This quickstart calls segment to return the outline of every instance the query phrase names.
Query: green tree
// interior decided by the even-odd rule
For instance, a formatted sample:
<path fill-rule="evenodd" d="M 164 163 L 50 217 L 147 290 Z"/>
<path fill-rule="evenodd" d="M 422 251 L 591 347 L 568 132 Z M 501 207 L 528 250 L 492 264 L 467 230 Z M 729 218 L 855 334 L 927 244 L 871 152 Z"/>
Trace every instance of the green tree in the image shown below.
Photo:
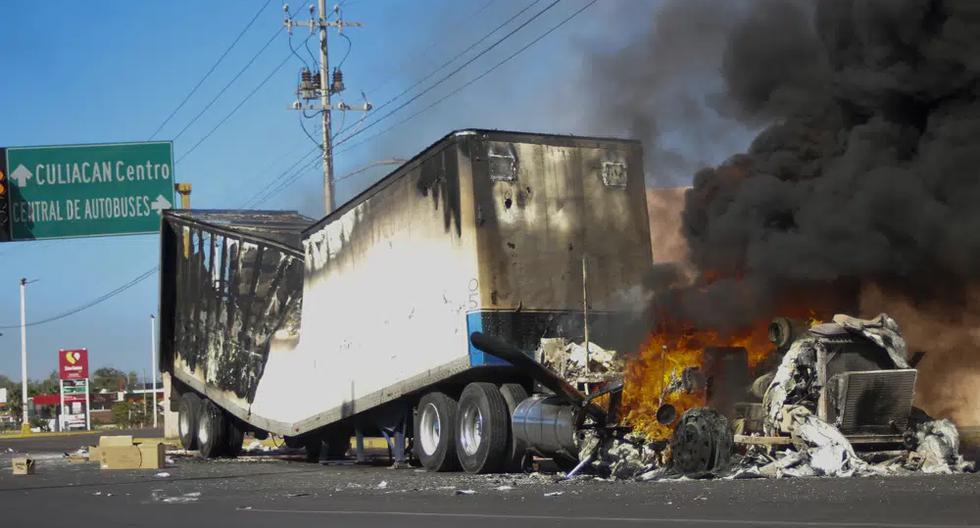
<path fill-rule="evenodd" d="M 120 370 L 109 367 L 103 367 L 94 371 L 91 376 L 92 391 L 95 392 L 115 392 L 121 390 L 125 390 L 128 382 L 126 373 Z"/>
<path fill-rule="evenodd" d="M 146 424 L 146 417 L 143 406 L 141 404 L 128 401 L 122 401 L 114 404 L 112 408 L 113 422 L 119 426 L 125 428 L 137 426 L 141 426 Z"/>

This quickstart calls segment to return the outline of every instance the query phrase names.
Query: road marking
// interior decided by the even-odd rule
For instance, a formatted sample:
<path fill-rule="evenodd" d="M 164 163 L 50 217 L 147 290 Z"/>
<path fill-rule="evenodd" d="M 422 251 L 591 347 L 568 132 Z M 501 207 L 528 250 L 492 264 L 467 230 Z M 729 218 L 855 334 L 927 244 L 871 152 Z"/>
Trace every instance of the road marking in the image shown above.
<path fill-rule="evenodd" d="M 699 524 L 748 526 L 797 526 L 831 528 L 980 528 L 976 525 L 958 524 L 919 524 L 868 522 L 838 522 L 775 520 L 741 520 L 694 518 L 662 518 L 579 516 L 500 514 L 426 512 L 383 511 L 335 510 L 312 510 L 245 508 L 238 508 L 238 511 L 262 513 L 279 513 L 321 515 L 420 517 L 515 520 L 572 521 L 593 522 L 648 523 L 683 524 Z"/>

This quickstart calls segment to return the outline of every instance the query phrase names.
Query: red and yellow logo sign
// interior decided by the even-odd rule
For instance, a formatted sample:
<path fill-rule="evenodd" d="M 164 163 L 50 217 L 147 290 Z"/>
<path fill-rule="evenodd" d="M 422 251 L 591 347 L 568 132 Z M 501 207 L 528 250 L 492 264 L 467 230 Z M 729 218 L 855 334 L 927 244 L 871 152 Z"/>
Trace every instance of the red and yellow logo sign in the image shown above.
<path fill-rule="evenodd" d="M 58 355 L 59 359 L 59 377 L 63 380 L 67 380 L 88 379 L 88 364 L 87 349 L 73 349 L 71 350 L 61 350 Z"/>

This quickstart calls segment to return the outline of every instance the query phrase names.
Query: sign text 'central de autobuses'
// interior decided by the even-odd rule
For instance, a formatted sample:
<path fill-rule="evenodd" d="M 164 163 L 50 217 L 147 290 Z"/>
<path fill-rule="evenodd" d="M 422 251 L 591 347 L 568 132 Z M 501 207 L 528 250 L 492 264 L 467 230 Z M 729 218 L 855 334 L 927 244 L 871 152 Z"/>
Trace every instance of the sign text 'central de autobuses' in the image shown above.
<path fill-rule="evenodd" d="M 14 222 L 30 222 L 58 220 L 117 218 L 149 216 L 155 213 L 149 196 L 101 197 L 80 199 L 27 201 L 14 204 L 11 212 Z M 171 180 L 170 167 L 166 164 L 146 162 L 142 165 L 134 165 L 119 161 L 36 164 L 31 175 L 34 185 L 41 186 L 92 184 L 107 184 L 161 180 Z"/>
<path fill-rule="evenodd" d="M 151 233 L 158 231 L 161 211 L 172 206 L 173 182 L 172 144 L 168 142 L 134 143 L 7 148 L 5 159 L 10 182 L 9 203 L 10 234 L 13 240 L 118 234 Z"/>

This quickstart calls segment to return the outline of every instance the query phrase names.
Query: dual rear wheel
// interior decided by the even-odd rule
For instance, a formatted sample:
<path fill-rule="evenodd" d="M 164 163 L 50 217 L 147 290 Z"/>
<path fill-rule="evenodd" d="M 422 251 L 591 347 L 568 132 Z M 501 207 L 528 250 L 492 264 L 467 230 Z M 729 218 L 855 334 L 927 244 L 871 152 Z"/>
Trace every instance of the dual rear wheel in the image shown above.
<path fill-rule="evenodd" d="M 240 454 L 244 435 L 244 429 L 238 420 L 220 408 L 209 399 L 199 397 L 197 394 L 188 392 L 182 395 L 178 410 L 178 430 L 182 446 L 189 450 L 197 449 L 202 457 L 213 458 L 222 456 L 235 457 Z"/>
<path fill-rule="evenodd" d="M 429 392 L 420 399 L 416 410 L 414 427 L 416 455 L 424 467 L 433 471 L 451 471 L 460 468 L 470 473 L 487 473 L 520 470 L 524 452 L 523 446 L 515 445 L 511 429 L 511 415 L 517 404 L 528 396 L 526 392 L 519 384 L 505 384 L 501 386 L 484 382 L 474 382 L 466 386 L 457 400 L 445 393 L 437 391 Z"/>

